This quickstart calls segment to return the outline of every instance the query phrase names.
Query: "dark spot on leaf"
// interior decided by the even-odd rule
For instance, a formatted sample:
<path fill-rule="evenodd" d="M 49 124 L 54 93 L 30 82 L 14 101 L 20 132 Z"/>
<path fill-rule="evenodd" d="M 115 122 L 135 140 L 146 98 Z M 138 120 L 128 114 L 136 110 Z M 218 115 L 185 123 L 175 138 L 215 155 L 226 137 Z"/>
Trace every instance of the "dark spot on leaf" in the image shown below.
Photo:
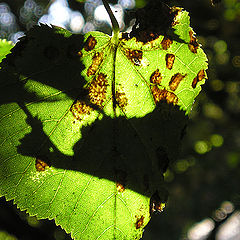
<path fill-rule="evenodd" d="M 154 84 L 160 84 L 162 79 L 161 72 L 160 74 L 159 69 L 158 69 L 156 70 L 152 73 L 152 74 L 150 78 L 150 82 Z"/>
<path fill-rule="evenodd" d="M 175 105 L 176 104 L 178 103 L 178 98 L 174 93 L 170 92 L 165 89 L 161 89 L 157 86 L 153 86 L 152 89 L 153 96 L 156 103 L 160 102 L 161 101 L 165 101 L 169 104 L 171 103 Z"/>
<path fill-rule="evenodd" d="M 172 68 L 174 63 L 175 57 L 175 55 L 173 54 L 166 54 L 165 61 L 166 59 L 166 66 L 170 71 Z"/>
<path fill-rule="evenodd" d="M 106 98 L 107 87 L 108 85 L 106 77 L 108 76 L 104 75 L 106 74 L 100 73 L 91 83 L 89 86 L 88 91 L 89 89 L 89 98 L 91 103 L 101 107 Z"/>
<path fill-rule="evenodd" d="M 195 89 L 198 82 L 203 80 L 206 76 L 205 72 L 203 69 L 199 71 L 197 75 L 193 80 L 192 85 L 193 89 L 194 87 Z"/>
<path fill-rule="evenodd" d="M 169 160 L 167 152 L 165 148 L 161 146 L 157 148 L 156 153 L 158 160 L 158 165 L 159 171 L 160 169 L 163 173 L 166 172 L 167 169 L 169 164 Z"/>
<path fill-rule="evenodd" d="M 128 100 L 125 93 L 121 91 L 116 91 L 116 94 L 115 95 L 118 106 L 122 109 L 125 109 L 126 105 L 127 107 L 128 101 Z"/>
<path fill-rule="evenodd" d="M 134 50 L 128 49 L 127 48 L 126 53 L 127 58 L 131 60 L 134 64 L 135 65 L 140 66 L 141 64 L 141 63 L 143 52 L 139 50 Z"/>
<path fill-rule="evenodd" d="M 36 157 L 35 166 L 37 171 L 45 171 L 47 167 L 48 168 L 49 167 L 48 162 L 49 162 L 47 158 L 42 156 L 38 156 L 40 157 Z"/>
<path fill-rule="evenodd" d="M 162 41 L 161 40 L 161 45 L 164 50 L 166 50 L 170 47 L 173 42 L 169 37 L 165 36 L 164 37 Z"/>
<path fill-rule="evenodd" d="M 84 115 L 88 114 L 89 115 L 93 109 L 83 101 L 81 100 L 77 100 L 71 107 L 70 111 L 71 111 L 73 115 L 77 120 L 81 120 L 83 116 Z"/>
<path fill-rule="evenodd" d="M 52 46 L 49 46 L 45 48 L 43 52 L 44 56 L 51 61 L 55 61 L 59 56 L 59 54 L 60 54 L 58 49 L 56 47 Z"/>
<path fill-rule="evenodd" d="M 90 51 L 94 49 L 97 43 L 97 41 L 91 34 L 87 39 L 84 45 L 85 52 L 86 51 Z"/>
<path fill-rule="evenodd" d="M 127 174 L 124 170 L 118 169 L 115 170 L 116 179 L 116 183 L 117 191 L 119 192 L 123 192 L 125 190 L 127 179 Z"/>
<path fill-rule="evenodd" d="M 137 220 L 135 224 L 136 228 L 137 229 L 138 229 L 143 226 L 144 222 L 144 216 L 138 217 L 136 215 Z"/>
<path fill-rule="evenodd" d="M 77 53 L 79 57 L 82 57 L 83 55 L 81 51 L 80 51 Z"/>
<path fill-rule="evenodd" d="M 152 213 L 157 212 L 162 212 L 164 207 L 165 207 L 165 201 L 167 200 L 162 200 L 159 196 L 158 192 L 156 191 L 152 196 L 150 200 L 150 215 L 152 215 Z"/>
<path fill-rule="evenodd" d="M 175 91 L 182 80 L 186 75 L 187 74 L 183 75 L 179 73 L 178 73 L 174 75 L 173 75 L 170 82 L 169 81 L 169 86 L 172 91 Z"/>
<path fill-rule="evenodd" d="M 199 45 L 195 36 L 194 35 L 193 31 L 191 31 L 193 30 L 189 31 L 190 38 L 190 42 L 189 42 L 188 46 L 191 52 L 196 53 L 197 53 L 197 48 L 198 50 Z"/>
<path fill-rule="evenodd" d="M 98 52 L 96 53 L 95 53 L 92 59 L 92 63 L 90 67 L 88 68 L 87 72 L 87 76 L 90 76 L 95 74 L 99 67 L 99 66 L 101 63 L 103 59 L 103 54 L 101 51 L 100 53 Z"/>
<path fill-rule="evenodd" d="M 123 192 L 125 191 L 125 187 L 120 183 L 117 182 L 116 185 L 117 191 L 122 193 Z"/>

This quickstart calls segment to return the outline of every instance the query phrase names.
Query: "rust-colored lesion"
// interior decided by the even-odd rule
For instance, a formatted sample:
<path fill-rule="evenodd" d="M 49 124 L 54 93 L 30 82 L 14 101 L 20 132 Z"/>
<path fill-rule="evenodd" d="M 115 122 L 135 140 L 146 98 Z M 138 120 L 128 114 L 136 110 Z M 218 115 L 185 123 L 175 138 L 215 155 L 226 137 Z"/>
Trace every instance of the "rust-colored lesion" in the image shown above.
<path fill-rule="evenodd" d="M 87 38 L 87 39 L 85 43 L 84 42 L 84 47 L 85 51 L 90 51 L 94 49 L 97 43 L 97 42 L 96 38 L 91 35 Z"/>
<path fill-rule="evenodd" d="M 122 193 L 123 192 L 125 191 L 127 180 L 127 174 L 124 170 L 120 169 L 116 169 L 115 171 L 116 181 L 116 187 L 117 191 Z"/>
<path fill-rule="evenodd" d="M 150 215 L 151 215 L 156 212 L 162 212 L 165 206 L 165 201 L 162 201 L 160 197 L 159 196 L 158 192 L 155 192 L 152 196 L 150 200 Z"/>
<path fill-rule="evenodd" d="M 165 89 L 161 89 L 157 86 L 156 85 L 152 87 L 152 92 L 155 102 L 156 103 L 160 103 L 158 102 L 164 101 L 168 103 L 169 104 L 174 104 L 174 105 L 178 103 L 178 98 L 174 93 L 170 92 L 169 91 Z"/>
<path fill-rule="evenodd" d="M 45 171 L 48 167 L 49 169 L 49 166 L 46 162 L 45 160 L 44 162 L 42 157 L 36 157 L 35 164 L 36 170 L 42 172 L 40 171 Z"/>
<path fill-rule="evenodd" d="M 143 56 L 143 52 L 140 50 L 136 50 L 126 49 L 126 52 L 125 50 L 127 58 L 133 62 L 135 64 L 133 65 L 140 66 L 141 64 L 141 63 Z"/>
<path fill-rule="evenodd" d="M 159 69 L 156 69 L 152 74 L 150 77 L 150 83 L 154 84 L 158 84 L 159 85 L 161 83 L 162 79 L 161 72 L 160 74 Z"/>
<path fill-rule="evenodd" d="M 92 63 L 88 69 L 87 71 L 87 75 L 88 77 L 95 74 L 103 60 L 103 52 L 96 52 L 93 57 L 92 59 Z"/>
<path fill-rule="evenodd" d="M 77 54 L 80 58 L 84 55 L 83 54 L 82 51 L 78 51 Z"/>
<path fill-rule="evenodd" d="M 117 91 L 116 91 L 115 95 L 116 101 L 119 107 L 124 110 L 128 104 L 128 100 L 126 96 L 125 92 L 119 90 Z"/>
<path fill-rule="evenodd" d="M 163 50 L 167 50 L 171 45 L 173 42 L 168 36 L 164 36 L 163 40 L 161 41 L 161 45 L 163 49 Z"/>
<path fill-rule="evenodd" d="M 191 30 L 189 31 L 190 41 L 188 45 L 189 48 L 192 53 L 197 53 L 197 48 L 198 50 L 199 45 L 197 41 L 197 38 L 195 36 L 193 31 Z"/>
<path fill-rule="evenodd" d="M 199 71 L 197 75 L 193 80 L 192 85 L 193 88 L 196 88 L 197 83 L 203 80 L 206 76 L 205 70 L 203 69 Z"/>
<path fill-rule="evenodd" d="M 142 227 L 144 223 L 144 216 L 135 216 L 137 220 L 136 221 L 135 225 L 136 229 L 138 229 Z"/>
<path fill-rule="evenodd" d="M 180 73 L 175 73 L 177 74 L 173 75 L 169 83 L 169 86 L 172 91 L 175 91 L 179 85 L 182 80 L 186 77 L 186 73 L 185 75 L 183 75 Z"/>
<path fill-rule="evenodd" d="M 125 186 L 124 188 L 123 184 L 117 182 L 116 185 L 117 191 L 121 193 L 125 191 Z"/>
<path fill-rule="evenodd" d="M 93 110 L 93 108 L 86 104 L 86 102 L 82 100 L 76 100 L 73 105 L 72 105 L 70 110 L 72 113 L 75 119 L 80 120 L 82 120 L 82 117 L 85 115 L 90 115 L 90 114 Z"/>
<path fill-rule="evenodd" d="M 104 102 L 106 99 L 107 88 L 108 84 L 107 79 L 107 75 L 101 73 L 97 75 L 91 83 L 88 88 L 88 92 L 89 99 L 91 103 L 100 107 L 102 107 Z"/>
<path fill-rule="evenodd" d="M 166 66 L 170 71 L 172 69 L 175 59 L 175 55 L 173 54 L 166 54 L 165 61 L 166 59 Z"/>

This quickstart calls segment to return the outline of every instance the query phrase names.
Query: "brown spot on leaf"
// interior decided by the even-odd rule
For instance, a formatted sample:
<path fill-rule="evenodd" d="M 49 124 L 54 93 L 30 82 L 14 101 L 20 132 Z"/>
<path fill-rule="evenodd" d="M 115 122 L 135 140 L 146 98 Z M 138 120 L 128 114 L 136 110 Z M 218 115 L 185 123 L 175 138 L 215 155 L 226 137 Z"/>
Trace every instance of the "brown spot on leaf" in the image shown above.
<path fill-rule="evenodd" d="M 166 59 L 166 66 L 170 71 L 172 68 L 174 63 L 175 57 L 175 55 L 173 54 L 166 54 L 165 61 Z"/>
<path fill-rule="evenodd" d="M 93 109 L 83 101 L 81 100 L 77 100 L 71 107 L 70 111 L 71 111 L 73 115 L 77 120 L 81 120 L 83 116 L 84 115 L 88 114 L 89 115 Z"/>
<path fill-rule="evenodd" d="M 120 183 L 116 183 L 117 191 L 122 193 L 123 192 L 125 191 L 125 187 Z"/>
<path fill-rule="evenodd" d="M 117 191 L 119 192 L 123 192 L 125 189 L 127 178 L 127 174 L 124 170 L 118 169 L 116 170 L 115 171 L 116 179 L 116 183 Z"/>
<path fill-rule="evenodd" d="M 161 42 L 162 47 L 165 51 L 166 50 L 170 47 L 173 42 L 171 39 L 166 36 L 164 36 L 163 40 Z"/>
<path fill-rule="evenodd" d="M 107 87 L 108 85 L 106 77 L 108 76 L 104 75 L 106 74 L 100 73 L 91 83 L 89 86 L 88 91 L 89 89 L 89 98 L 91 102 L 92 103 L 96 105 L 101 107 L 103 104 L 106 98 Z"/>
<path fill-rule="evenodd" d="M 173 76 L 172 77 L 170 82 L 169 83 L 170 89 L 173 91 L 175 91 L 182 80 L 186 75 L 187 74 L 183 75 L 179 73 L 178 73 Z"/>
<path fill-rule="evenodd" d="M 116 94 L 115 95 L 117 103 L 121 109 L 125 109 L 126 105 L 127 107 L 128 101 L 128 100 L 125 93 L 121 91 L 116 91 Z"/>
<path fill-rule="evenodd" d="M 139 66 L 141 65 L 142 55 L 143 57 L 143 52 L 140 50 L 134 50 L 128 49 L 127 48 L 126 53 L 127 58 L 131 60 L 134 64 L 134 65 Z"/>
<path fill-rule="evenodd" d="M 80 57 L 84 56 L 83 55 L 81 51 L 80 51 L 76 54 Z"/>
<path fill-rule="evenodd" d="M 99 52 L 95 53 L 92 59 L 92 63 L 90 67 L 88 68 L 87 72 L 87 76 L 90 76 L 95 74 L 99 67 L 99 66 L 101 63 L 103 59 L 103 54 L 102 52 Z"/>
<path fill-rule="evenodd" d="M 156 70 L 152 73 L 152 74 L 150 78 L 150 82 L 154 84 L 160 84 L 162 79 L 161 72 L 160 74 L 159 69 L 158 69 Z"/>
<path fill-rule="evenodd" d="M 195 89 L 198 82 L 203 80 L 206 76 L 205 72 L 203 69 L 199 71 L 197 75 L 193 80 L 192 85 L 193 89 L 194 87 Z"/>
<path fill-rule="evenodd" d="M 136 228 L 137 229 L 138 229 L 143 226 L 144 222 L 144 216 L 138 217 L 136 215 L 137 220 L 135 224 Z"/>
<path fill-rule="evenodd" d="M 45 157 L 36 157 L 36 159 L 35 166 L 37 171 L 45 171 L 47 167 L 48 169 L 49 165 L 47 164 L 45 159 L 47 158 Z"/>
<path fill-rule="evenodd" d="M 94 49 L 97 43 L 97 41 L 91 34 L 87 39 L 84 45 L 85 52 L 86 51 L 90 51 Z"/>
<path fill-rule="evenodd" d="M 174 104 L 177 104 L 178 102 L 178 98 L 174 93 L 170 92 L 165 89 L 159 89 L 158 86 L 153 86 L 152 89 L 153 96 L 156 103 L 160 102 L 161 101 L 166 101 L 169 105 L 170 103 Z"/>
<path fill-rule="evenodd" d="M 158 192 L 156 191 L 152 196 L 150 200 L 150 214 L 154 213 L 155 212 L 162 212 L 164 207 L 165 207 L 165 201 L 162 201 L 159 196 Z"/>
<path fill-rule="evenodd" d="M 193 30 L 189 31 L 190 38 L 190 42 L 189 42 L 188 46 L 191 52 L 196 53 L 197 53 L 197 48 L 198 50 L 199 45 L 195 36 L 194 35 L 193 31 L 191 31 Z"/>

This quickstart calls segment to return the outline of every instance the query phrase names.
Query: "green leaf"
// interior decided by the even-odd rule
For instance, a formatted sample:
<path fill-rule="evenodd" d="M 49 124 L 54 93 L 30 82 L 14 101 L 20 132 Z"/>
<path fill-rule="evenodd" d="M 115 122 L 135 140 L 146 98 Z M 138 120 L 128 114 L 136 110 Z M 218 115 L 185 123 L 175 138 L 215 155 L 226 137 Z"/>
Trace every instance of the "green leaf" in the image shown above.
<path fill-rule="evenodd" d="M 14 45 L 13 46 L 12 42 L 10 42 L 4 39 L 2 39 L 4 40 L 0 39 L 0 64 L 2 60 L 2 59 L 6 57 L 6 55 L 10 53 L 10 51 Z"/>
<path fill-rule="evenodd" d="M 189 24 L 189 18 L 186 11 L 177 9 L 172 33 L 162 35 L 132 30 L 133 37 L 123 33 L 118 36 L 118 41 L 101 32 L 91 32 L 85 35 L 74 35 L 58 27 L 50 28 L 44 25 L 33 28 L 12 50 L 12 54 L 3 61 L 0 73 L 0 93 L 1 97 L 0 118 L 0 196 L 5 196 L 7 200 L 13 199 L 20 209 L 38 217 L 52 219 L 76 239 L 140 239 L 144 228 L 154 212 L 163 210 L 167 196 L 163 181 L 163 174 L 169 162 L 176 158 L 186 123 L 186 113 L 189 113 L 195 98 L 201 89 L 205 77 L 206 57 L 197 43 Z"/>

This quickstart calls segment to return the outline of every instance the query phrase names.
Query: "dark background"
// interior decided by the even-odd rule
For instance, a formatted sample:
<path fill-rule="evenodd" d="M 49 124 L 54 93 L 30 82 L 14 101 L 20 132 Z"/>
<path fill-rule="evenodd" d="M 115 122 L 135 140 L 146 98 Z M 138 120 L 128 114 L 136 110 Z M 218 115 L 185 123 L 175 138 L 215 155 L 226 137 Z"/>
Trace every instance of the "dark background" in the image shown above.
<path fill-rule="evenodd" d="M 177 0 L 175 1 L 164 1 L 171 6 L 175 5 L 185 8 L 190 14 L 192 26 L 209 59 L 208 79 L 194 106 L 183 142 L 181 155 L 177 161 L 170 166 L 165 176 L 166 184 L 170 193 L 169 200 L 164 212 L 154 216 L 144 232 L 143 240 L 165 240 L 186 239 L 193 240 L 214 239 L 235 240 L 240 239 L 240 223 L 237 227 L 233 237 L 225 238 L 215 237 L 224 222 L 229 222 L 231 217 L 235 217 L 240 211 L 240 87 L 239 81 L 240 77 L 240 0 L 223 0 L 213 7 L 210 0 Z M 15 239 L 28 240 L 32 239 L 61 240 L 70 239 L 60 227 L 56 227 L 53 221 L 43 220 L 39 221 L 32 217 L 27 216 L 24 212 L 19 212 L 11 202 L 6 202 L 3 197 L 0 201 L 0 239 Z M 40 17 L 48 12 L 49 7 L 55 1 L 39 0 L 6 0 L 0 2 L 0 38 L 5 38 L 14 41 L 37 22 Z M 84 5 L 74 0 L 68 0 L 69 6 L 75 11 L 80 11 L 86 22 L 92 22 L 94 29 L 109 32 L 110 26 L 94 21 L 93 16 L 85 11 Z M 197 224 L 204 223 L 208 226 L 215 225 L 208 237 L 199 238 L 190 231 Z M 126 29 L 131 22 L 131 12 L 145 5 L 148 0 L 137 0 L 134 9 L 124 10 Z M 3 15 L 6 11 L 4 6 L 8 6 L 7 11 L 11 17 Z M 195 232 L 203 233 L 203 229 Z M 13 236 L 7 238 L 7 233 Z M 118 1 L 109 1 L 115 4 Z M 33 1 L 35 8 L 31 7 Z M 66 28 L 71 29 L 67 23 Z M 87 31 L 83 27 L 82 32 Z M 240 214 L 237 219 L 240 222 Z"/>

